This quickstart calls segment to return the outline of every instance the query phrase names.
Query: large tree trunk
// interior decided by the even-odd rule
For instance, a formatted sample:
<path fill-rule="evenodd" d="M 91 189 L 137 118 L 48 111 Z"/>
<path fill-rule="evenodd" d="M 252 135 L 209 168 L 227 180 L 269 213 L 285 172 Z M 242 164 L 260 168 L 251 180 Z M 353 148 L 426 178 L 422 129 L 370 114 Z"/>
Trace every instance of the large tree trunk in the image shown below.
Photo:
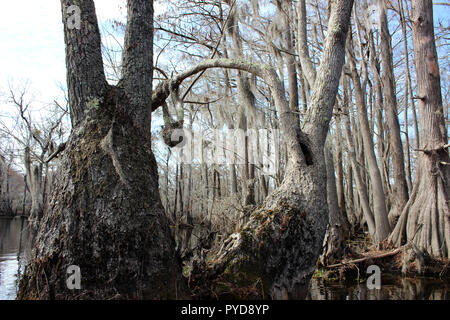
<path fill-rule="evenodd" d="M 159 196 L 157 168 L 150 144 L 151 89 L 152 71 L 152 60 L 153 8 L 152 1 L 128 0 L 128 22 L 125 42 L 123 80 L 118 87 L 108 86 L 104 76 L 100 45 L 100 37 L 93 0 L 82 0 L 77 2 L 81 10 L 81 30 L 69 29 L 64 18 L 68 77 L 69 99 L 73 129 L 62 157 L 54 192 L 51 197 L 39 228 L 32 257 L 20 285 L 18 299 L 53 299 L 158 298 L 174 298 L 186 296 L 181 277 L 181 268 L 175 252 L 175 247 Z M 71 265 L 79 265 L 81 273 L 81 290 L 69 290 L 66 285 L 67 269 Z M 61 0 L 63 13 L 70 4 L 69 0 Z"/>
<path fill-rule="evenodd" d="M 450 223 L 449 206 L 450 196 L 448 191 L 450 186 L 450 161 L 448 151 L 448 141 L 443 114 L 443 110 L 438 59 L 435 45 L 432 0 L 412 0 L 412 30 L 418 87 L 417 92 L 419 99 L 418 105 L 420 117 L 420 148 L 418 152 L 418 167 L 411 196 L 391 236 L 391 240 L 398 245 L 406 241 L 411 241 L 419 248 L 433 256 L 450 258 Z"/>
<path fill-rule="evenodd" d="M 324 145 L 335 100 L 345 54 L 345 44 L 353 1 L 339 0 L 333 2 L 327 38 L 303 130 L 300 131 L 299 125 L 292 113 L 286 100 L 282 86 L 274 70 L 266 67 L 258 68 L 255 64 L 243 65 L 244 70 L 262 75 L 270 85 L 280 118 L 288 153 L 288 160 L 285 177 L 281 185 L 269 195 L 261 206 L 252 212 L 248 222 L 239 233 L 231 235 L 223 249 L 217 256 L 210 267 L 211 272 L 232 280 L 241 279 L 241 285 L 252 284 L 259 278 L 263 284 L 265 294 L 275 299 L 298 299 L 305 298 L 311 277 L 314 272 L 317 259 L 321 252 L 325 232 L 328 221 L 328 211 L 326 191 L 327 176 L 324 155 Z"/>

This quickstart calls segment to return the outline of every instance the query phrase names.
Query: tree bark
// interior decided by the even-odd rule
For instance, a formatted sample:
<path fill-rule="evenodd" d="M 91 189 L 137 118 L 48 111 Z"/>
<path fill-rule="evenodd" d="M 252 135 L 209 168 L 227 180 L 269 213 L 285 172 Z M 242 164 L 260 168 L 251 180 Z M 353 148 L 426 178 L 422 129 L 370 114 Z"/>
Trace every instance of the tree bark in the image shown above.
<path fill-rule="evenodd" d="M 62 157 L 58 175 L 55 181 L 55 190 L 50 199 L 39 228 L 32 257 L 20 284 L 18 299 L 106 299 L 110 298 L 133 299 L 139 298 L 154 299 L 178 298 L 187 296 L 181 276 L 181 266 L 175 251 L 175 246 L 158 192 L 158 176 L 156 163 L 148 137 L 150 101 L 141 96 L 152 93 L 139 91 L 151 88 L 152 66 L 151 54 L 153 1 L 128 0 L 129 10 L 124 57 L 125 63 L 122 85 L 115 87 L 107 85 L 104 75 L 100 45 L 100 38 L 93 0 L 79 0 L 78 4 L 81 10 L 81 30 L 70 29 L 64 18 L 69 96 L 73 128 Z M 78 265 L 81 271 L 81 290 L 71 290 L 66 286 L 67 268 L 71 265 Z M 62 0 L 63 13 L 72 1 Z"/>
<path fill-rule="evenodd" d="M 416 64 L 417 82 L 418 86 L 417 91 L 419 98 L 418 107 L 419 111 L 420 147 L 418 154 L 418 168 L 411 196 L 390 238 L 395 244 L 400 245 L 406 241 L 414 243 L 418 248 L 436 257 L 450 257 L 450 218 L 449 214 L 450 160 L 448 152 L 448 139 L 444 121 L 439 69 L 437 53 L 435 43 L 433 17 L 433 5 L 431 0 L 412 0 L 412 34 Z"/>
<path fill-rule="evenodd" d="M 79 1 L 78 5 L 82 16 L 80 30 L 70 29 L 67 24 L 68 15 L 66 11 L 73 3 L 69 0 L 61 0 L 66 50 L 67 82 L 68 88 L 70 114 L 72 123 L 72 129 L 76 127 L 84 117 L 84 112 L 91 106 L 97 104 L 103 97 L 107 89 L 107 83 L 105 77 L 101 52 L 101 45 L 100 34 L 97 22 L 97 18 L 93 1 Z"/>
<path fill-rule="evenodd" d="M 135 0 L 127 0 L 127 14 L 128 14 L 123 55 L 122 68 L 122 72 L 123 76 L 119 83 L 119 87 L 123 87 L 130 101 L 129 111 L 132 116 L 135 126 L 139 128 L 149 139 L 151 134 L 151 116 L 152 112 L 151 108 L 152 94 L 153 68 L 153 1 Z"/>
<path fill-rule="evenodd" d="M 332 150 L 332 144 L 330 133 L 327 138 L 324 151 L 325 153 L 325 162 L 327 174 L 327 200 L 329 215 L 329 221 L 327 230 L 325 236 L 323 247 L 323 251 L 320 257 L 320 262 L 323 266 L 334 263 L 340 260 L 343 255 L 345 247 L 345 228 L 343 223 L 340 209 L 338 203 L 338 198 L 335 175 L 333 157 L 331 150 Z"/>

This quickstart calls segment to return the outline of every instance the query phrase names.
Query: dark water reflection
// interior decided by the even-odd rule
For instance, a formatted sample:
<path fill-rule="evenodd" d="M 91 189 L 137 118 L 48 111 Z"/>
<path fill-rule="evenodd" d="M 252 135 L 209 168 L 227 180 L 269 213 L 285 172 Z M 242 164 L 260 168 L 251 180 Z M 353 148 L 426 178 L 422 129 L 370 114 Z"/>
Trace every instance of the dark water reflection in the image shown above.
<path fill-rule="evenodd" d="M 321 279 L 313 279 L 311 285 L 310 293 L 308 295 L 308 300 L 450 300 L 450 280 L 427 278 L 403 278 L 399 276 L 382 277 L 381 289 L 368 289 L 365 282 L 358 283 L 357 279 L 356 281 L 344 283 L 328 282 Z"/>
<path fill-rule="evenodd" d="M 381 289 L 368 290 L 365 282 L 359 283 L 356 281 L 344 283 L 328 282 L 318 279 L 313 279 L 308 299 L 313 300 L 378 300 L 382 299 L 397 300 L 411 300 L 415 299 L 436 300 L 450 300 L 450 278 L 446 281 L 435 279 L 427 279 L 423 278 L 415 279 L 404 279 L 400 277 L 382 277 Z M 18 281 L 24 269 L 25 263 L 30 254 L 30 234 L 27 222 L 21 218 L 9 219 L 0 217 L 0 300 L 11 300 L 15 299 L 18 286 Z"/>
<path fill-rule="evenodd" d="M 16 295 L 19 280 L 24 268 L 26 260 L 30 253 L 28 225 L 26 220 L 21 218 L 0 218 L 0 300 L 14 300 Z"/>

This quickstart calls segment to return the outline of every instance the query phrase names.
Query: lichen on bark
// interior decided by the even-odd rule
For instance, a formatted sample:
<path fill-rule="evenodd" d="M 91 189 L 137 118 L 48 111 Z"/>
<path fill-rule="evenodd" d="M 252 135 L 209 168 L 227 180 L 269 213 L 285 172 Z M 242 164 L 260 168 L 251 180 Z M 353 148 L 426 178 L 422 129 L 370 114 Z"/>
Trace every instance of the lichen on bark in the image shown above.
<path fill-rule="evenodd" d="M 20 284 L 18 299 L 104 299 L 111 298 L 132 299 L 136 298 L 165 299 L 185 297 L 187 292 L 182 279 L 179 261 L 175 253 L 174 244 L 162 206 L 156 192 L 158 185 L 155 160 L 149 144 L 134 128 L 131 117 L 126 113 L 126 96 L 118 89 L 111 89 L 109 96 L 100 108 L 90 109 L 90 114 L 71 135 L 64 153 L 56 181 L 55 192 L 51 196 L 36 238 L 32 259 Z M 83 281 L 81 290 L 69 290 L 66 285 L 68 265 L 79 265 Z M 111 142 L 106 150 L 103 142 L 106 138 Z M 126 182 L 116 168 L 119 164 Z"/>

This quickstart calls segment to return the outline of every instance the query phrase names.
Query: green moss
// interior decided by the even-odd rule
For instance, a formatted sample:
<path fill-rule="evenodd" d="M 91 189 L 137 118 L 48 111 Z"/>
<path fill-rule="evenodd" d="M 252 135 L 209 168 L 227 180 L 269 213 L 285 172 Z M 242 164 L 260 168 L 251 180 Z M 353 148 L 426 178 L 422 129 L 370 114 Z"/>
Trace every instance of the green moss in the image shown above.
<path fill-rule="evenodd" d="M 337 281 L 341 279 L 339 276 L 339 273 L 334 270 L 320 269 L 316 269 L 315 273 L 313 274 L 313 278 L 326 280 L 327 281 Z"/>
<path fill-rule="evenodd" d="M 337 32 L 335 33 L 341 32 L 342 27 L 340 26 L 342 25 L 337 24 L 333 24 L 331 27 L 332 32 Z"/>
<path fill-rule="evenodd" d="M 188 278 L 190 274 L 192 271 L 192 266 L 190 265 L 184 265 L 183 268 L 182 272 L 184 277 Z"/>

